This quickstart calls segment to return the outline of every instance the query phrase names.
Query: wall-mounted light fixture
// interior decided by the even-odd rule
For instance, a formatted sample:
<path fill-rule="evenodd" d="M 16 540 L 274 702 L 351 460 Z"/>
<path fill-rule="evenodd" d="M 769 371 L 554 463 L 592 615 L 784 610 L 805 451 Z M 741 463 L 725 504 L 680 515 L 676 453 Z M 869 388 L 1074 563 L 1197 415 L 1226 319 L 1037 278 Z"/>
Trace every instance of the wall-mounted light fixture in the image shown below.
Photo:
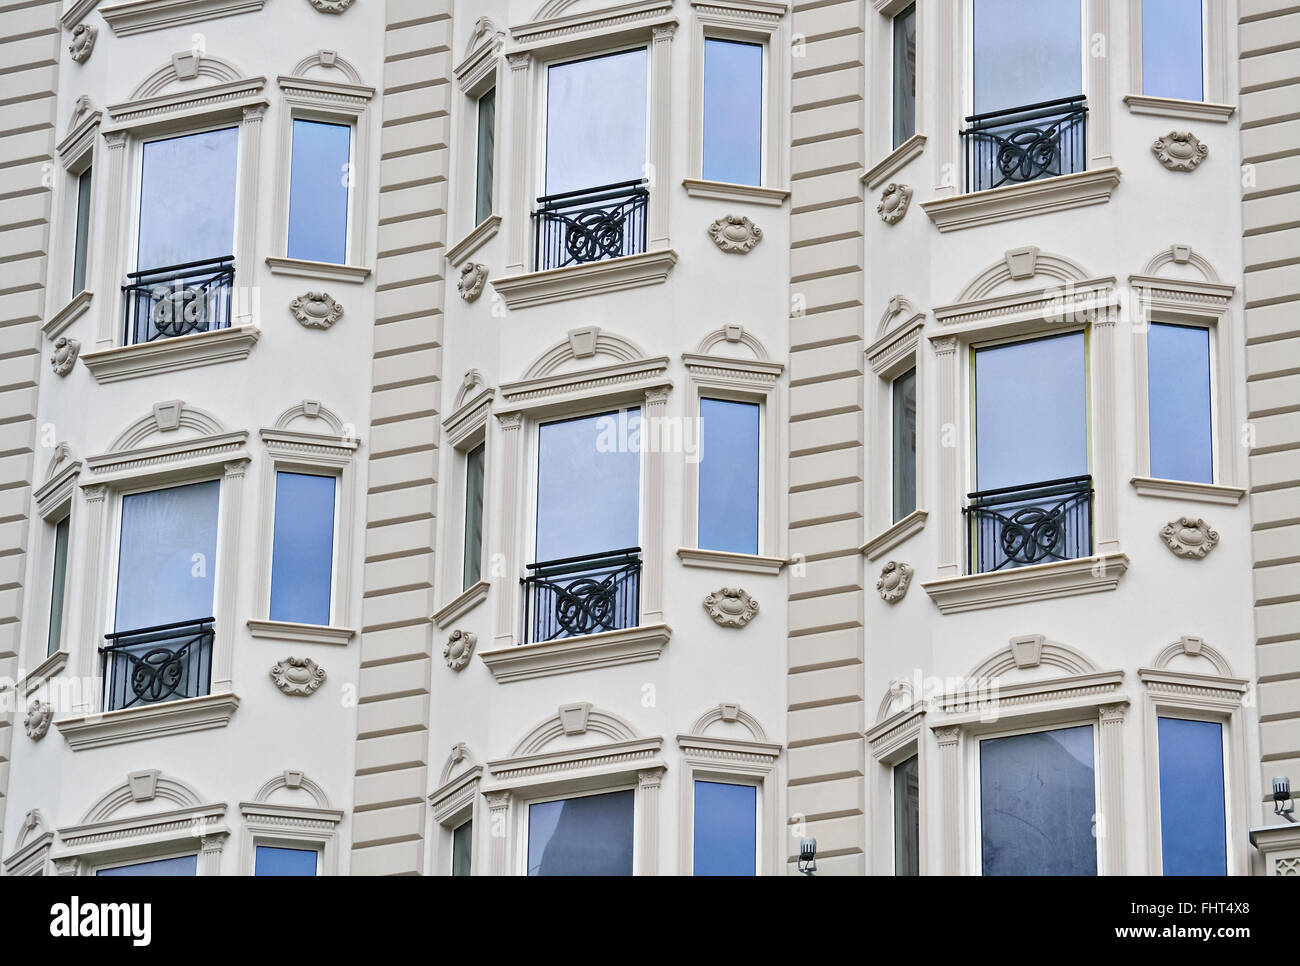
<path fill-rule="evenodd" d="M 815 838 L 802 838 L 800 844 L 800 849 L 797 869 L 800 873 L 811 876 L 816 872 L 816 862 L 817 844 Z"/>
<path fill-rule="evenodd" d="M 1292 816 L 1295 810 L 1295 803 L 1291 794 L 1289 776 L 1280 776 L 1272 779 L 1274 808 L 1275 814 L 1283 817 L 1290 821 L 1296 821 Z"/>

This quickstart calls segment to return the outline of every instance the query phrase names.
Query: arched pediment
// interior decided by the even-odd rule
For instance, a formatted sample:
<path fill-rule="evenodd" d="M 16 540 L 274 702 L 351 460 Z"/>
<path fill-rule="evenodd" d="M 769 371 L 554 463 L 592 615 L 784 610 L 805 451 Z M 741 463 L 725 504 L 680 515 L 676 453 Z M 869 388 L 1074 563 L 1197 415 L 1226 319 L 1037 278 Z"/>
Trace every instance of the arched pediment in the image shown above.
<path fill-rule="evenodd" d="M 473 768 L 480 764 L 469 747 L 465 742 L 457 742 L 452 748 L 442 767 L 438 783 L 439 787 L 444 786 L 455 775 Z"/>
<path fill-rule="evenodd" d="M 323 421 L 329 430 L 328 435 L 344 436 L 345 424 L 334 412 L 315 400 L 305 400 L 285 410 L 275 421 L 274 428 L 278 430 L 291 430 L 298 421 L 305 422 L 307 431 L 319 432 L 320 428 L 319 423 Z"/>
<path fill-rule="evenodd" d="M 988 682 L 1013 672 L 1032 672 L 1038 669 L 1055 669 L 1072 676 L 1096 672 L 1100 669 L 1091 659 L 1077 650 L 1066 645 L 1048 641 L 1041 635 L 1026 635 L 1012 638 L 1009 645 L 993 653 L 968 673 L 968 680 L 972 682 Z"/>
<path fill-rule="evenodd" d="M 96 801 L 82 817 L 80 824 L 85 825 L 101 822 L 124 815 L 137 816 L 144 813 L 164 810 L 169 806 L 177 808 L 201 807 L 205 802 L 194 788 L 181 780 L 165 775 L 156 769 L 130 773 L 124 782 L 115 786 Z M 167 803 L 158 808 L 153 803 Z"/>
<path fill-rule="evenodd" d="M 1006 251 L 1003 258 L 989 266 L 968 283 L 957 300 L 959 303 L 978 300 L 1005 290 L 1037 288 L 1060 283 L 1066 284 L 1088 280 L 1092 276 L 1081 266 L 1064 256 L 1042 251 L 1033 245 Z"/>
<path fill-rule="evenodd" d="M 1154 277 L 1165 277 L 1179 280 L 1202 281 L 1214 283 L 1220 282 L 1219 275 L 1208 260 L 1194 251 L 1190 245 L 1175 244 L 1151 257 L 1143 270 L 1142 275 Z"/>
<path fill-rule="evenodd" d="M 769 361 L 770 355 L 760 340 L 741 325 L 732 323 L 725 325 L 707 334 L 701 341 L 695 351 L 698 355 L 721 355 L 729 357 L 749 357 L 756 361 Z"/>
<path fill-rule="evenodd" d="M 194 87 L 213 86 L 242 79 L 246 76 L 232 62 L 207 54 L 201 54 L 191 50 L 173 54 L 170 61 L 147 76 L 132 93 L 129 100 L 138 101 L 153 97 L 166 92 L 169 87 L 184 85 L 188 90 Z"/>
<path fill-rule="evenodd" d="M 909 679 L 899 678 L 890 682 L 887 688 L 877 711 L 876 722 L 882 722 L 896 714 L 909 710 L 915 705 L 915 698 L 913 686 Z"/>
<path fill-rule="evenodd" d="M 455 397 L 451 411 L 456 412 L 473 396 L 489 388 L 486 380 L 478 369 L 470 369 L 465 374 Z"/>
<path fill-rule="evenodd" d="M 594 736 L 597 740 L 593 743 L 602 744 L 633 740 L 640 737 L 632 725 L 617 715 L 595 708 L 588 701 L 560 706 L 556 714 L 542 721 L 517 743 L 511 753 L 511 759 L 538 754 L 552 745 L 583 736 Z"/>
<path fill-rule="evenodd" d="M 22 824 L 19 828 L 13 851 L 16 852 L 23 848 L 26 844 L 39 838 L 51 830 L 50 826 L 39 809 L 33 808 L 26 813 Z"/>
<path fill-rule="evenodd" d="M 629 362 L 647 358 L 646 353 L 634 342 L 616 334 L 604 331 L 595 325 L 571 330 L 567 339 L 554 345 L 535 360 L 524 373 L 522 380 L 539 378 L 593 365 L 592 360 L 603 357 L 612 362 Z"/>
<path fill-rule="evenodd" d="M 908 298 L 900 293 L 893 296 L 889 299 L 878 322 L 874 339 L 879 340 L 889 332 L 903 327 L 922 315 Z"/>
<path fill-rule="evenodd" d="M 1213 667 L 1215 674 L 1222 677 L 1234 677 L 1231 665 L 1223 654 L 1199 637 L 1183 636 L 1160 651 L 1154 660 L 1153 667 L 1157 669 L 1198 671 L 1204 671 L 1207 663 Z"/>
<path fill-rule="evenodd" d="M 253 802 L 257 804 L 275 804 L 295 806 L 301 806 L 303 797 L 309 797 L 315 808 L 328 809 L 332 807 L 326 793 L 320 785 L 305 775 L 302 771 L 286 770 L 264 783 L 255 794 Z"/>
<path fill-rule="evenodd" d="M 692 725 L 688 733 L 691 737 L 719 737 L 728 738 L 737 737 L 730 732 L 742 730 L 748 733 L 746 740 L 764 743 L 768 741 L 765 731 L 758 719 L 735 703 L 722 703 L 701 714 Z"/>
<path fill-rule="evenodd" d="M 482 48 L 502 43 L 505 37 L 505 31 L 493 18 L 486 16 L 480 16 L 475 22 L 473 29 L 466 44 L 464 57 L 468 58 Z"/>
<path fill-rule="evenodd" d="M 58 442 L 54 448 L 45 475 L 45 482 L 53 480 L 63 469 L 77 462 L 75 455 L 70 445 L 66 442 Z"/>
<path fill-rule="evenodd" d="M 291 76 L 300 78 L 322 80 L 346 84 L 352 86 L 363 86 L 363 81 L 355 66 L 332 50 L 321 49 L 299 61 L 292 70 Z"/>
<path fill-rule="evenodd" d="M 134 422 L 118 436 L 109 449 L 110 453 L 128 452 L 148 445 L 156 436 L 167 436 L 168 440 L 177 438 L 170 435 L 174 433 L 183 439 L 223 435 L 230 431 L 215 416 L 199 408 L 190 406 L 181 400 L 171 400 L 154 404 L 152 412 Z"/>

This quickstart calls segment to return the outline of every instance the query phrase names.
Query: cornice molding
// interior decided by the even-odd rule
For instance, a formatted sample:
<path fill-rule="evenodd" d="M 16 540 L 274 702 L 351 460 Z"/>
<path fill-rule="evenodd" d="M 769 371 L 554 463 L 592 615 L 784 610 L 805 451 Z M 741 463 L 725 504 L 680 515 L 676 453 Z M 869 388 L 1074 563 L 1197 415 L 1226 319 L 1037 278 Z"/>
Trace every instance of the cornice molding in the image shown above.
<path fill-rule="evenodd" d="M 246 359 L 262 335 L 259 327 L 251 325 L 241 325 L 227 328 L 162 339 L 151 343 L 121 346 L 81 353 L 80 359 L 98 383 L 105 384 L 157 374 Z"/>
<path fill-rule="evenodd" d="M 1111 165 L 1103 168 L 976 192 L 927 200 L 919 203 L 940 232 L 948 232 L 1020 218 L 1106 203 L 1120 182 L 1120 169 Z"/>
<path fill-rule="evenodd" d="M 226 727 L 241 701 L 235 694 L 222 693 L 205 696 L 56 720 L 55 725 L 73 750 L 79 751 L 151 738 Z"/>
<path fill-rule="evenodd" d="M 266 0 L 127 0 L 99 6 L 99 12 L 116 36 L 120 37 L 246 13 L 257 12 L 264 7 Z"/>
<path fill-rule="evenodd" d="M 909 163 L 923 153 L 927 135 L 917 133 L 913 135 L 870 168 L 865 171 L 860 178 L 869 191 L 884 183 L 901 170 Z"/>
<path fill-rule="evenodd" d="M 632 628 L 538 643 L 524 644 L 478 652 L 479 659 L 486 665 L 498 683 L 525 680 L 598 668 L 658 660 L 671 637 L 671 628 L 665 624 L 651 624 Z"/>
<path fill-rule="evenodd" d="M 738 202 L 777 207 L 782 206 L 791 193 L 788 189 L 769 187 L 744 185 L 687 178 L 681 182 L 689 196 L 702 199 Z"/>
<path fill-rule="evenodd" d="M 561 268 L 497 278 L 490 283 L 509 309 L 515 309 L 598 295 L 665 282 L 678 258 L 676 251 L 668 248 Z"/>
<path fill-rule="evenodd" d="M 929 512 L 918 508 L 870 539 L 860 547 L 860 551 L 870 560 L 876 560 L 888 551 L 901 544 L 924 528 Z"/>
<path fill-rule="evenodd" d="M 1183 121 L 1194 120 L 1226 124 L 1237 110 L 1234 105 L 1166 98 L 1135 94 L 1127 94 L 1122 99 L 1132 114 L 1165 117 Z"/>
<path fill-rule="evenodd" d="M 931 580 L 921 585 L 943 615 L 1033 601 L 1052 599 L 1115 590 L 1128 568 L 1129 558 L 1124 553 L 1109 553 L 1099 555 L 1014 569 Z"/>

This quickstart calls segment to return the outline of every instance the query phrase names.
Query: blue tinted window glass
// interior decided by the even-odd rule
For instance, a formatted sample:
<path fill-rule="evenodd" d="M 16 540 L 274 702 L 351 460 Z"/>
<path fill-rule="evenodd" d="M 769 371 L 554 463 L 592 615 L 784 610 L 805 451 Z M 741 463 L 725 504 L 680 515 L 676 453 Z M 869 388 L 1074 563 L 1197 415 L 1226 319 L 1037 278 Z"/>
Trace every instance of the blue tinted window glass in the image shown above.
<path fill-rule="evenodd" d="M 1087 473 L 1087 434 L 1084 341 L 1083 332 L 1008 344 L 979 350 L 975 356 L 977 490 L 1038 483 Z"/>
<path fill-rule="evenodd" d="M 125 877 L 144 876 L 195 876 L 197 872 L 197 854 L 179 857 L 156 860 L 109 868 L 102 868 L 96 871 L 96 876 L 121 876 Z"/>
<path fill-rule="evenodd" d="M 143 144 L 137 270 L 150 270 L 191 262 L 232 256 L 234 240 L 234 216 L 238 131 L 234 127 L 149 142 Z"/>
<path fill-rule="evenodd" d="M 756 874 L 756 786 L 696 781 L 694 787 L 693 874 L 699 876 L 751 876 Z"/>
<path fill-rule="evenodd" d="M 124 631 L 213 617 L 213 592 L 215 575 L 219 493 L 220 482 L 216 480 L 123 496 L 115 618 L 115 630 Z"/>
<path fill-rule="evenodd" d="M 974 110 L 976 114 L 1015 108 L 1082 94 L 1081 7 L 1079 0 L 973 0 L 974 62 Z"/>
<path fill-rule="evenodd" d="M 639 504 L 641 418 L 639 408 L 545 424 L 539 427 L 536 558 L 539 562 L 629 548 L 639 546 L 638 508 Z"/>
<path fill-rule="evenodd" d="M 288 242 L 287 254 L 291 258 L 341 264 L 346 262 L 351 126 L 296 119 L 293 123 L 293 141 L 291 157 Z"/>
<path fill-rule="evenodd" d="M 256 850 L 255 876 L 315 876 L 317 872 L 318 851 L 311 850 L 264 846 L 258 846 Z"/>
<path fill-rule="evenodd" d="M 1213 469 L 1209 330 L 1205 328 L 1151 323 L 1148 334 L 1148 391 L 1151 476 L 1158 478 L 1213 483 Z"/>
<path fill-rule="evenodd" d="M 1222 726 L 1218 723 L 1160 717 L 1158 721 L 1158 737 L 1160 780 L 1162 867 L 1165 875 L 1227 875 L 1225 798 Z"/>
<path fill-rule="evenodd" d="M 763 105 L 763 49 L 761 45 L 708 38 L 705 42 L 703 112 L 703 177 L 707 180 L 749 185 L 761 184 Z"/>
<path fill-rule="evenodd" d="M 1092 827 L 1095 812 L 1093 738 L 1090 725 L 980 741 L 980 787 L 982 867 L 984 875 L 1095 875 L 1097 846 Z"/>
<path fill-rule="evenodd" d="M 698 544 L 700 548 L 739 553 L 758 554 L 759 484 L 759 408 L 757 404 L 701 398 L 700 460 L 699 477 Z"/>
<path fill-rule="evenodd" d="M 1142 78 L 1143 94 L 1153 96 L 1199 101 L 1203 98 L 1202 43 L 1202 0 L 1139 0 L 1142 4 Z"/>
<path fill-rule="evenodd" d="M 637 49 L 551 66 L 548 71 L 546 170 L 546 191 L 547 195 L 642 179 L 646 157 L 647 49 Z"/>
<path fill-rule="evenodd" d="M 618 792 L 533 804 L 529 806 L 528 823 L 527 873 L 534 876 L 555 875 L 631 875 L 633 871 L 634 815 L 634 791 L 628 790 Z"/>
<path fill-rule="evenodd" d="M 329 625 L 332 581 L 336 478 L 278 471 L 276 478 L 275 515 L 272 564 L 270 618 L 274 620 L 323 625 Z"/>

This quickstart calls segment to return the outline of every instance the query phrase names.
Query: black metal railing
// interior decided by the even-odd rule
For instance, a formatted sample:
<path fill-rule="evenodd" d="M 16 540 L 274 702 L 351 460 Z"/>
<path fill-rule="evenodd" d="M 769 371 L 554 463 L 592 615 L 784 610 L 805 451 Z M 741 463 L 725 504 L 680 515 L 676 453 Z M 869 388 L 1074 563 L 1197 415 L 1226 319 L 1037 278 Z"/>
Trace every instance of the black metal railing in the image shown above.
<path fill-rule="evenodd" d="M 127 274 L 128 283 L 122 287 L 125 299 L 125 329 L 124 344 L 135 345 L 193 333 L 228 328 L 231 323 L 231 298 L 234 275 L 233 255 Z"/>
<path fill-rule="evenodd" d="M 1086 475 L 1048 481 L 1030 485 L 987 490 L 968 494 L 968 504 L 963 511 L 966 517 L 969 561 L 972 573 L 980 573 L 1089 556 L 1092 552 L 1092 478 Z"/>
<path fill-rule="evenodd" d="M 973 192 L 1081 171 L 1086 168 L 1086 129 L 1087 109 L 1084 96 L 1080 95 L 1037 103 L 1013 109 L 974 115 L 966 118 L 967 126 L 961 133 L 965 147 L 966 191 Z"/>
<path fill-rule="evenodd" d="M 599 554 L 565 558 L 526 565 L 529 575 L 521 579 L 524 591 L 524 643 L 534 643 L 633 627 L 639 622 L 639 580 L 641 569 L 640 547 Z"/>
<path fill-rule="evenodd" d="M 642 181 L 630 181 L 594 188 L 539 197 L 534 215 L 535 239 L 535 268 L 540 271 L 645 252 L 649 188 Z"/>
<path fill-rule="evenodd" d="M 104 685 L 104 710 L 109 711 L 209 694 L 214 633 L 212 616 L 198 620 L 179 622 L 108 634 L 105 645 L 100 647 Z"/>

